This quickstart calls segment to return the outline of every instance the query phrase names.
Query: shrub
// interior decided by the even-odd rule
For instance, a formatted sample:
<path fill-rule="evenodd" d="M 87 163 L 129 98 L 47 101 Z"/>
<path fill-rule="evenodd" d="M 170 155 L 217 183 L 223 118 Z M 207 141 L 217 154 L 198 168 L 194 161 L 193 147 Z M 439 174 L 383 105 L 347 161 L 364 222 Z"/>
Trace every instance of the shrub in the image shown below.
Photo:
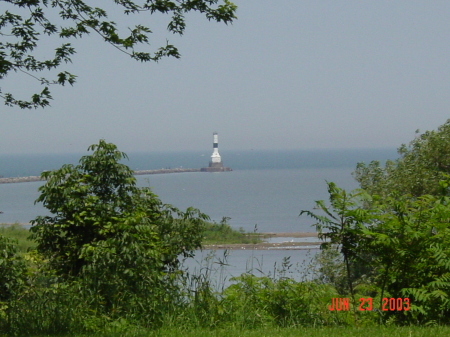
<path fill-rule="evenodd" d="M 118 151 L 115 145 L 101 140 L 99 144 L 90 146 L 91 155 L 82 157 L 78 166 L 64 165 L 61 169 L 43 173 L 42 177 L 48 181 L 38 189 L 41 193 L 37 201 L 43 203 L 54 216 L 38 217 L 32 222 L 32 237 L 37 243 L 37 250 L 48 262 L 49 268 L 54 271 L 59 283 L 75 282 L 81 285 L 80 289 L 94 312 L 116 319 L 125 317 L 143 322 L 147 325 L 157 324 L 163 312 L 178 295 L 177 277 L 180 273 L 178 256 L 189 257 L 201 245 L 203 224 L 209 217 L 190 207 L 184 212 L 163 203 L 147 188 L 137 188 L 135 179 L 130 168 L 120 162 L 126 155 Z"/>
<path fill-rule="evenodd" d="M 0 302 L 8 301 L 18 293 L 24 285 L 26 268 L 23 260 L 17 253 L 16 245 L 17 241 L 6 237 L 0 234 Z"/>
<path fill-rule="evenodd" d="M 350 312 L 333 313 L 328 310 L 328 306 L 331 302 L 331 298 L 339 296 L 333 286 L 311 282 L 297 282 L 291 279 L 284 278 L 277 280 L 266 277 L 258 277 L 248 274 L 244 274 L 233 279 L 237 282 L 225 289 L 223 300 L 224 311 L 228 313 L 230 319 L 242 327 L 251 328 L 268 325 L 276 325 L 281 327 L 292 326 L 316 326 L 349 324 L 352 318 Z"/>

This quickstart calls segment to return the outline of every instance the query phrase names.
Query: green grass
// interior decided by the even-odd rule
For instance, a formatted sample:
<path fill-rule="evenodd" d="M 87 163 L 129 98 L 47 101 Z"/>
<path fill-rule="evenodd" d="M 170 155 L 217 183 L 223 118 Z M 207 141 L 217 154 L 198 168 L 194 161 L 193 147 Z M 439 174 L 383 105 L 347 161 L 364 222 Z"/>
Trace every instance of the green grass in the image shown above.
<path fill-rule="evenodd" d="M 29 230 L 25 228 L 21 225 L 16 223 L 17 224 L 0 224 L 0 235 L 16 240 L 17 240 L 17 249 L 20 254 L 22 254 L 35 247 L 36 243 L 27 239 L 30 235 Z"/>
<path fill-rule="evenodd" d="M 68 337 L 86 337 L 90 336 L 95 337 L 177 337 L 181 336 L 186 337 L 305 337 L 303 336 L 312 337 L 380 337 L 445 337 L 450 336 L 450 327 L 396 327 L 372 326 L 370 327 L 343 327 L 321 328 L 283 328 L 279 329 L 275 328 L 267 328 L 243 330 L 233 328 L 219 329 L 199 329 L 187 330 L 180 328 L 154 330 L 156 331 L 132 330 L 92 334 L 61 335 Z"/>
<path fill-rule="evenodd" d="M 63 330 L 58 336 L 101 337 L 215 337 L 295 337 L 299 336 L 322 337 L 348 336 L 353 337 L 373 336 L 388 337 L 439 337 L 450 336 L 450 326 L 408 326 L 404 327 L 377 325 L 372 321 L 367 321 L 367 326 L 354 327 L 343 325 L 355 323 L 353 321 L 337 323 L 333 326 L 326 326 L 276 328 L 270 319 L 262 320 L 257 327 L 250 324 L 246 329 L 241 326 L 244 314 L 258 316 L 271 314 L 263 310 L 265 305 L 270 302 L 274 304 L 278 297 L 268 296 L 273 292 L 284 296 L 282 303 L 291 303 L 296 308 L 308 311 L 313 309 L 306 308 L 310 300 L 304 303 L 300 301 L 296 302 L 296 293 L 304 294 L 308 292 L 301 288 L 302 284 L 297 285 L 293 284 L 291 288 L 299 291 L 288 292 L 288 288 L 264 283 L 258 278 L 246 283 L 241 280 L 240 287 L 227 290 L 229 295 L 234 296 L 234 301 L 231 306 L 231 312 L 225 303 L 212 299 L 208 300 L 208 295 L 202 292 L 202 297 L 197 298 L 197 308 L 186 308 L 181 311 L 169 313 L 161 329 L 154 330 L 146 329 L 123 320 L 111 321 L 104 326 L 100 325 L 92 331 L 98 332 L 65 334 Z M 233 230 L 228 224 L 208 224 L 209 242 L 216 242 L 225 240 L 232 242 L 259 239 L 255 233 L 253 237 L 242 231 Z M 34 247 L 34 242 L 27 240 L 30 232 L 18 224 L 8 225 L 0 223 L 0 234 L 17 240 L 20 253 L 24 253 L 30 248 Z M 220 327 L 210 328 L 201 328 L 201 319 L 196 323 L 198 312 L 193 309 L 204 310 L 207 319 L 211 316 L 217 304 L 227 313 L 221 322 Z M 40 302 L 37 297 L 37 303 L 48 305 L 52 300 L 48 298 Z M 253 289 L 252 296 L 244 296 L 249 289 Z M 311 290 L 308 294 L 318 295 L 317 291 Z M 298 323 L 292 321 L 291 327 Z M 0 337 L 6 336 L 0 332 Z M 100 327 L 101 331 L 94 330 Z M 51 336 L 43 334 L 38 336 Z M 234 318 L 226 315 L 234 315 Z"/>
<path fill-rule="evenodd" d="M 204 245 L 219 244 L 254 244 L 262 242 L 261 235 L 258 233 L 245 232 L 241 227 L 238 231 L 234 229 L 225 222 L 218 223 L 207 223 L 206 226 L 203 243 Z"/>
<path fill-rule="evenodd" d="M 243 229 L 235 230 L 225 223 L 207 223 L 205 226 L 203 245 L 220 244 L 254 244 L 262 242 L 261 234 L 257 233 L 246 233 Z M 33 249 L 36 245 L 34 242 L 27 239 L 30 235 L 30 231 L 21 225 L 16 223 L 17 224 L 0 224 L 0 234 L 18 241 L 17 249 L 21 253 L 25 253 L 29 248 Z"/>
<path fill-rule="evenodd" d="M 415 327 L 375 327 L 349 328 L 287 328 L 277 329 L 273 328 L 249 330 L 222 329 L 218 330 L 200 330 L 200 329 L 189 331 L 175 330 L 164 330 L 153 332 L 147 335 L 140 336 L 176 337 L 174 336 L 193 337 L 207 337 L 211 336 L 218 337 L 231 337 L 235 336 L 244 337 L 295 337 L 299 336 L 322 337 L 339 337 L 343 336 L 348 337 L 372 337 L 376 336 L 391 337 L 446 337 L 450 335 L 450 327 L 435 327 L 431 328 Z"/>
<path fill-rule="evenodd" d="M 202 297 L 197 297 L 197 308 L 187 308 L 169 313 L 161 329 L 151 330 L 140 327 L 126 321 L 116 321 L 100 326 L 102 330 L 95 333 L 82 333 L 64 334 L 64 330 L 57 336 L 102 337 L 200 337 L 273 337 L 294 337 L 299 336 L 322 337 L 346 336 L 355 337 L 372 336 L 391 337 L 439 337 L 450 336 L 450 326 L 403 326 L 405 327 L 376 325 L 375 320 L 366 322 L 367 326 L 352 327 L 339 325 L 353 325 L 353 319 L 348 322 L 340 322 L 333 326 L 324 323 L 325 326 L 305 327 L 276 328 L 269 319 L 261 321 L 257 327 L 251 325 L 247 328 L 241 328 L 245 314 L 258 316 L 271 314 L 263 310 L 268 303 L 277 304 L 273 301 L 283 300 L 279 303 L 291 304 L 292 308 L 301 308 L 300 314 L 308 310 L 307 305 L 313 300 L 301 301 L 296 301 L 296 294 L 313 294 L 318 297 L 318 286 L 308 292 L 303 289 L 301 284 L 282 287 L 263 282 L 257 278 L 253 280 L 248 279 L 247 284 L 241 280 L 240 287 L 227 290 L 229 296 L 234 296 L 229 301 L 234 301 L 229 308 L 224 304 L 229 302 L 221 302 L 208 297 L 206 293 L 202 292 Z M 242 243 L 260 239 L 256 233 L 245 233 L 241 230 L 233 230 L 227 223 L 215 224 L 207 224 L 206 242 L 237 242 Z M 0 234 L 18 241 L 18 249 L 21 254 L 34 247 L 35 243 L 26 239 L 30 234 L 28 230 L 18 224 L 8 225 L 0 223 Z M 215 328 L 201 328 L 201 319 L 196 326 L 197 314 L 204 312 L 208 320 L 216 308 L 215 305 L 219 305 L 220 309 L 225 311 L 224 320 Z M 47 298 L 40 302 L 37 295 L 36 301 L 47 306 L 52 300 Z M 244 296 L 249 290 L 253 290 L 250 295 Z M 275 297 L 269 295 L 273 293 L 279 294 Z M 0 337 L 6 336 L 0 330 Z M 291 326 L 297 324 L 293 320 Z M 38 336 L 51 336 L 43 334 Z M 292 288 L 292 292 L 287 291 Z"/>

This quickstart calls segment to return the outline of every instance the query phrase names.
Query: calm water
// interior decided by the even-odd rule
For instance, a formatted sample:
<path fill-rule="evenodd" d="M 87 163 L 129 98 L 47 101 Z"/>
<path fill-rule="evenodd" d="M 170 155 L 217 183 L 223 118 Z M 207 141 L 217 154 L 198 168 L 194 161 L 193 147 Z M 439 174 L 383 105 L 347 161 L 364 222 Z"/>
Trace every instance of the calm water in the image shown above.
<path fill-rule="evenodd" d="M 332 181 L 347 189 L 358 188 L 357 184 L 351 176 L 357 162 L 362 161 L 394 159 L 396 155 L 395 150 L 351 150 L 323 151 L 295 151 L 273 152 L 267 151 L 221 152 L 225 165 L 234 168 L 233 172 L 213 173 L 189 173 L 137 176 L 138 186 L 150 186 L 163 202 L 171 204 L 181 209 L 193 206 L 210 216 L 212 220 L 219 221 L 225 216 L 231 218 L 229 224 L 236 228 L 242 227 L 245 231 L 253 231 L 256 227 L 258 232 L 286 232 L 313 231 L 310 218 L 298 216 L 301 210 L 310 209 L 314 206 L 314 200 L 327 199 L 326 181 Z M 42 185 L 42 181 L 29 183 L 0 184 L 0 210 L 4 212 L 0 217 L 0 222 L 14 222 L 27 223 L 38 215 L 48 215 L 47 211 L 39 204 L 34 206 L 34 201 L 38 196 L 37 188 Z M 0 159 L 0 176 L 19 176 L 38 175 L 41 171 L 58 168 L 65 163 L 76 163 L 81 155 L 54 155 L 42 156 L 32 155 L 8 156 L 2 155 Z M 275 262 L 281 263 L 283 257 L 291 256 L 293 265 L 301 265 L 307 257 L 307 251 L 259 251 L 255 252 L 231 251 L 227 271 L 227 277 L 244 272 L 250 263 L 254 266 L 257 260 L 261 265 L 265 274 L 273 272 Z M 210 154 L 195 153 L 141 154 L 129 154 L 130 160 L 127 164 L 133 169 L 154 169 L 166 167 L 188 167 L 195 168 L 207 166 Z M 199 263 L 191 261 L 190 269 Z"/>
<path fill-rule="evenodd" d="M 393 159 L 397 157 L 395 149 L 343 149 L 339 150 L 307 150 L 273 151 L 221 151 L 222 158 L 225 165 L 237 170 L 289 169 L 326 168 L 347 168 L 354 169 L 357 162 L 368 162 L 372 160 L 380 160 Z M 65 164 L 76 164 L 82 155 L 86 155 L 88 153 L 78 153 L 76 154 L 36 154 L 0 155 L 0 176 L 9 177 L 39 175 L 42 171 L 56 169 Z M 128 153 L 129 160 L 124 162 L 135 170 L 183 167 L 192 168 L 207 167 L 211 153 L 209 149 L 205 152 L 180 152 L 158 153 Z"/>
<path fill-rule="evenodd" d="M 244 273 L 251 273 L 256 276 L 284 277 L 288 277 L 298 281 L 305 279 L 311 279 L 311 271 L 308 267 L 317 250 L 306 250 L 238 250 L 226 251 L 222 250 L 212 251 L 198 251 L 195 259 L 188 259 L 184 262 L 184 266 L 192 273 L 196 275 L 209 273 L 214 287 L 219 289 L 223 286 L 228 286 L 232 282 L 231 278 L 238 276 Z M 283 261 L 287 262 L 283 267 Z"/>
<path fill-rule="evenodd" d="M 225 165 L 232 167 L 235 171 L 220 173 L 188 173 L 161 175 L 137 176 L 138 184 L 142 186 L 150 186 L 163 202 L 172 204 L 181 209 L 193 206 L 210 216 L 212 220 L 219 221 L 225 216 L 231 218 L 230 224 L 237 228 L 242 227 L 248 231 L 253 231 L 256 224 L 257 230 L 262 232 L 273 231 L 278 232 L 309 231 L 311 222 L 308 218 L 297 218 L 301 210 L 313 208 L 314 200 L 327 199 L 326 185 L 325 181 L 333 181 L 343 188 L 350 189 L 356 188 L 357 184 L 350 175 L 358 161 L 383 160 L 396 157 L 394 150 L 373 150 L 303 151 L 254 151 L 222 153 Z M 42 185 L 43 182 L 0 184 L 0 210 L 4 212 L 0 217 L 0 222 L 14 222 L 27 223 L 38 215 L 48 214 L 41 205 L 34 205 L 34 201 L 38 196 L 37 188 Z M 6 177 L 17 176 L 39 175 L 41 171 L 59 168 L 64 163 L 77 163 L 80 154 L 69 155 L 0 155 L 0 174 Z M 139 153 L 129 154 L 130 161 L 126 162 L 132 169 L 155 169 L 165 167 L 190 167 L 195 168 L 206 166 L 209 160 L 209 154 L 193 153 Z"/>
<path fill-rule="evenodd" d="M 350 174 L 352 169 L 345 168 L 329 169 L 308 169 L 238 170 L 232 172 L 208 174 L 202 173 L 194 173 L 144 176 L 138 177 L 139 184 L 152 187 L 164 202 L 170 203 L 182 209 L 193 206 L 210 215 L 213 220 L 220 221 L 224 216 L 231 217 L 229 223 L 236 228 L 242 227 L 245 231 L 253 231 L 256 225 L 258 232 L 284 232 L 311 231 L 309 218 L 298 218 L 301 209 L 311 209 L 314 200 L 326 198 L 327 194 L 325 179 L 333 181 L 346 188 L 357 188 Z"/>

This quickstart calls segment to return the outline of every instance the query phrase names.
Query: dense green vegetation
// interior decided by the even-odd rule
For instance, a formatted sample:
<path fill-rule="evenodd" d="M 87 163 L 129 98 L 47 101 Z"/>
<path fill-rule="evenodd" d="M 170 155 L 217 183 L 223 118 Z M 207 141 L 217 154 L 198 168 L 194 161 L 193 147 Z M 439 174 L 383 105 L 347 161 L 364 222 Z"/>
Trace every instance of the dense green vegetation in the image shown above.
<path fill-rule="evenodd" d="M 248 244 L 254 243 L 253 244 L 259 243 L 263 241 L 260 234 L 254 233 L 247 233 L 241 228 L 238 230 L 233 229 L 227 222 L 228 218 L 224 217 L 220 223 L 205 223 L 203 235 L 204 236 L 203 243 L 204 245 L 219 244 L 233 244 L 237 243 Z"/>
<path fill-rule="evenodd" d="M 233 229 L 227 222 L 226 218 L 219 223 L 205 221 L 203 226 L 202 245 L 225 244 L 254 244 L 263 242 L 263 237 L 260 233 L 246 232 L 241 228 L 239 230 Z M 36 247 L 36 242 L 30 239 L 30 232 L 21 225 L 16 223 L 17 224 L 0 224 L 0 234 L 17 241 L 16 249 L 21 254 L 25 254 L 27 251 L 32 250 Z"/>
<path fill-rule="evenodd" d="M 450 327 L 397 327 L 393 326 L 387 327 L 374 326 L 370 327 L 319 327 L 311 328 L 305 327 L 283 328 L 276 328 L 268 327 L 257 329 L 241 329 L 230 327 L 223 329 L 218 328 L 214 329 L 197 328 L 193 329 L 174 328 L 174 327 L 157 330 L 151 330 L 135 328 L 124 330 L 119 330 L 93 334 L 91 333 L 87 334 L 59 335 L 63 337 L 156 337 L 245 337 L 306 337 L 339 337 L 343 336 L 354 337 L 365 337 L 369 336 L 390 337 L 427 337 L 431 336 L 440 337 L 447 337 L 450 333 Z"/>
<path fill-rule="evenodd" d="M 29 250 L 33 249 L 36 245 L 34 241 L 28 239 L 31 233 L 21 225 L 16 223 L 17 224 L 0 224 L 0 235 L 2 235 L 16 241 L 16 247 L 17 251 L 21 254 L 25 254 Z"/>
<path fill-rule="evenodd" d="M 347 293 L 356 301 L 362 297 L 371 297 L 374 306 L 382 310 L 384 298 L 407 298 L 410 311 L 398 310 L 389 310 L 383 313 L 383 321 L 389 320 L 403 324 L 450 323 L 450 304 L 449 300 L 450 288 L 450 198 L 445 196 L 424 195 L 416 198 L 394 194 L 378 202 L 376 196 L 371 196 L 363 191 L 348 193 L 329 182 L 330 206 L 326 206 L 322 201 L 317 202 L 317 207 L 326 215 L 320 215 L 307 211 L 303 211 L 316 219 L 320 236 L 330 240 L 323 244 L 323 248 L 336 247 L 341 252 L 343 263 L 339 266 L 344 270 L 345 282 L 334 285 L 343 293 Z M 449 185 L 445 180 L 441 185 Z"/>
<path fill-rule="evenodd" d="M 300 327 L 292 328 L 275 328 L 267 327 L 260 329 L 240 329 L 230 328 L 209 330 L 211 329 L 195 329 L 191 330 L 173 329 L 162 330 L 155 332 L 142 334 L 142 336 L 175 337 L 181 336 L 186 337 L 243 337 L 271 337 L 275 336 L 280 337 L 340 337 L 344 336 L 349 337 L 365 337 L 369 336 L 390 337 L 427 337 L 431 336 L 440 337 L 447 337 L 450 332 L 450 328 L 446 327 L 367 327 L 351 328 L 333 327 L 323 328 L 319 327 L 311 328 Z M 119 336 L 137 336 L 131 333 Z M 106 336 L 113 336 L 110 333 Z"/>
<path fill-rule="evenodd" d="M 403 324 L 450 323 L 450 189 L 449 165 L 450 143 L 450 120 L 435 131 L 429 131 L 415 138 L 408 146 L 402 145 L 399 149 L 400 158 L 395 161 L 388 161 L 384 168 L 377 162 L 372 162 L 368 165 L 359 162 L 355 172 L 355 177 L 360 183 L 362 189 L 348 192 L 339 188 L 333 183 L 328 183 L 329 203 L 317 200 L 316 207 L 320 212 L 302 211 L 317 221 L 316 226 L 321 238 L 330 239 L 321 246 L 325 249 L 336 248 L 340 251 L 342 259 L 331 264 L 341 270 L 339 276 L 334 278 L 336 288 L 342 293 L 348 293 L 355 301 L 361 297 L 370 297 L 380 310 L 383 305 L 383 298 L 407 298 L 411 304 L 410 311 L 389 311 L 384 313 L 382 322 L 388 320 Z"/>
<path fill-rule="evenodd" d="M 299 282 L 286 277 L 290 262 L 284 260 L 283 271 L 277 275 L 256 277 L 251 270 L 233 279 L 230 286 L 214 287 L 209 267 L 196 276 L 185 271 L 179 256 L 187 258 L 207 240 L 242 240 L 247 234 L 231 230 L 225 219 L 220 223 L 208 223 L 208 217 L 192 207 L 182 211 L 162 203 L 148 188 L 137 188 L 131 170 L 118 161 L 126 156 L 112 144 L 101 141 L 89 149 L 94 153 L 82 158 L 78 166 L 66 165 L 59 170 L 42 173 L 48 182 L 40 188 L 40 199 L 54 216 L 39 217 L 34 221 L 28 246 L 23 245 L 24 233 L 18 226 L 0 227 L 0 331 L 7 335 L 25 335 L 52 334 L 115 336 L 228 335 L 335 336 L 403 336 L 448 335 L 450 319 L 450 178 L 433 167 L 421 166 L 422 176 L 432 177 L 425 193 L 412 192 L 404 181 L 396 179 L 409 155 L 401 158 L 383 174 L 384 180 L 372 180 L 372 170 L 358 171 L 359 179 L 367 189 L 348 192 L 328 182 L 329 202 L 317 201 L 315 210 L 301 213 L 314 218 L 320 237 L 328 239 Z M 422 158 L 429 157 L 436 147 L 428 144 L 429 139 L 446 141 L 446 137 L 435 138 L 436 132 L 427 132 L 410 151 Z M 346 299 L 339 311 L 334 299 Z"/>
<path fill-rule="evenodd" d="M 440 195 L 443 191 L 439 183 L 440 180 L 445 179 L 446 174 L 450 174 L 450 119 L 436 130 L 427 131 L 422 134 L 417 134 L 417 137 L 407 145 L 403 144 L 398 149 L 398 153 L 400 157 L 396 160 L 388 160 L 383 167 L 379 161 L 373 161 L 368 164 L 359 162 L 353 175 L 359 183 L 361 188 L 365 190 L 372 195 L 377 195 L 383 198 L 395 192 L 401 195 L 410 195 L 414 197 L 418 197 L 425 194 Z"/>

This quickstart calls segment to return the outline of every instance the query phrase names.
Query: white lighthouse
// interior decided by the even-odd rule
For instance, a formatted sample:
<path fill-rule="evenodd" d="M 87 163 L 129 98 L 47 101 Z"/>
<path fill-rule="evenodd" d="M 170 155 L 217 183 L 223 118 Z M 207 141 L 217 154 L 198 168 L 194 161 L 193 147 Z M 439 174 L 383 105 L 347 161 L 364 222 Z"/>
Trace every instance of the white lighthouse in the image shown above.
<path fill-rule="evenodd" d="M 209 166 L 210 167 L 219 168 L 223 167 L 221 157 L 218 151 L 218 134 L 219 133 L 215 132 L 213 134 L 213 152 L 211 156 L 211 160 Z"/>
<path fill-rule="evenodd" d="M 217 172 L 232 171 L 232 169 L 228 167 L 224 167 L 222 161 L 221 157 L 218 150 L 218 133 L 214 131 L 213 136 L 213 152 L 211 156 L 211 159 L 209 163 L 209 167 L 205 167 L 200 169 L 201 172 Z"/>

